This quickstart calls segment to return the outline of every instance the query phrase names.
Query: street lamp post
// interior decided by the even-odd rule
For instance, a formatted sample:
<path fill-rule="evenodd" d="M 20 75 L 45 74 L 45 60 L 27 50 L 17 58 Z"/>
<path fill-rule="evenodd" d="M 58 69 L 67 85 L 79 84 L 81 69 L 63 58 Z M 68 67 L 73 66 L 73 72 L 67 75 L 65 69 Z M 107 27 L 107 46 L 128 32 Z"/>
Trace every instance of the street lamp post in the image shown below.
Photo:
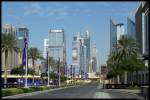
<path fill-rule="evenodd" d="M 47 61 L 48 73 L 47 71 L 48 77 L 48 81 L 47 86 L 49 86 L 49 62 L 48 51 L 47 52 Z"/>
<path fill-rule="evenodd" d="M 58 65 L 58 69 L 59 73 L 58 71 L 59 77 L 59 87 L 61 83 L 60 84 L 61 80 L 60 82 L 60 59 L 59 57 Z"/>
<path fill-rule="evenodd" d="M 25 40 L 26 44 L 25 42 L 26 48 L 26 72 L 25 70 L 26 74 L 25 84 L 25 88 L 28 88 L 27 83 L 27 74 L 28 64 L 27 59 L 28 61 L 27 53 L 28 53 L 27 49 L 28 51 L 27 47 L 28 49 L 27 40 Z"/>

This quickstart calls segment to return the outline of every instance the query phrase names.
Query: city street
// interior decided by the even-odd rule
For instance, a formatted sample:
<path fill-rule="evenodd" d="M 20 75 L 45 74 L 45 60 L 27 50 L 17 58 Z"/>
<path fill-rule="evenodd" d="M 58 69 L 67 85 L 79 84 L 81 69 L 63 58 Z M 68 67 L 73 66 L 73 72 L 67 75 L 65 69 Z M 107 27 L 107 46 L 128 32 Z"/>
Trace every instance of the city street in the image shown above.
<path fill-rule="evenodd" d="M 91 84 L 86 84 L 74 87 L 65 88 L 65 89 L 56 90 L 44 93 L 37 94 L 28 96 L 21 97 L 24 98 L 101 98 L 99 99 L 104 98 L 120 98 L 127 99 L 125 98 L 129 99 L 127 98 L 142 100 L 140 97 L 134 94 L 125 92 L 120 92 L 119 90 L 115 89 L 102 89 L 101 86 L 95 83 L 89 83 Z"/>

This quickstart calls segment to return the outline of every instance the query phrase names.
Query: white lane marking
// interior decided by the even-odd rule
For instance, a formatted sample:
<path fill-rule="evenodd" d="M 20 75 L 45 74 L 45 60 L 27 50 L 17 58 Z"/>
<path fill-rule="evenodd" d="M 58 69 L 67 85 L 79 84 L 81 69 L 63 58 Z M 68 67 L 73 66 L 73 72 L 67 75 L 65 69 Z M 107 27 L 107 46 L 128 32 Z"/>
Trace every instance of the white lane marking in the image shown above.
<path fill-rule="evenodd" d="M 108 94 L 110 93 L 101 92 L 97 92 L 94 94 L 94 98 L 110 98 L 112 97 Z"/>

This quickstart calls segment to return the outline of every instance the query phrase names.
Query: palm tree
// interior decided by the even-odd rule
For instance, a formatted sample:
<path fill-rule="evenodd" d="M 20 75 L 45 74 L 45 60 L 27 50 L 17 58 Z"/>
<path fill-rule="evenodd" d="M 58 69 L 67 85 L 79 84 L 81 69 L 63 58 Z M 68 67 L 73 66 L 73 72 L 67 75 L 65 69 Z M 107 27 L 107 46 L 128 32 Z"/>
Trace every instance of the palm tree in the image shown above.
<path fill-rule="evenodd" d="M 33 47 L 29 48 L 28 53 L 28 58 L 31 59 L 32 59 L 32 64 L 34 72 L 35 70 L 35 61 L 40 58 L 41 58 L 41 56 L 39 50 L 36 48 L 31 48 Z M 33 73 L 33 84 L 34 82 L 34 74 L 36 73 Z"/>
<path fill-rule="evenodd" d="M 10 33 L 6 34 L 8 33 L 3 33 L 2 36 L 2 45 L 1 48 L 3 53 L 4 51 L 5 55 L 5 61 L 4 74 L 4 84 L 7 84 L 7 70 L 8 68 L 7 63 L 7 59 L 9 51 L 11 54 L 12 52 L 13 51 L 18 52 L 17 42 L 16 37 L 12 34 Z"/>
<path fill-rule="evenodd" d="M 49 57 L 49 68 L 51 66 L 53 72 L 55 70 L 56 62 L 53 58 L 54 57 Z"/>
<path fill-rule="evenodd" d="M 109 56 L 108 62 L 107 62 L 109 66 L 113 68 L 116 67 L 117 67 L 117 68 L 113 70 L 121 69 L 117 71 L 120 73 L 117 73 L 118 75 L 122 73 L 123 72 L 125 72 L 126 75 L 128 73 L 125 71 L 129 71 L 129 66 L 126 66 L 125 60 L 126 62 L 127 60 L 128 59 L 132 56 L 136 56 L 135 59 L 139 54 L 139 49 L 138 49 L 136 41 L 132 38 L 126 35 L 122 35 L 118 41 L 117 46 L 116 44 L 116 49 L 114 51 L 113 50 Z M 130 65 L 132 66 L 131 62 Z M 119 72 L 120 71 L 122 72 Z"/>

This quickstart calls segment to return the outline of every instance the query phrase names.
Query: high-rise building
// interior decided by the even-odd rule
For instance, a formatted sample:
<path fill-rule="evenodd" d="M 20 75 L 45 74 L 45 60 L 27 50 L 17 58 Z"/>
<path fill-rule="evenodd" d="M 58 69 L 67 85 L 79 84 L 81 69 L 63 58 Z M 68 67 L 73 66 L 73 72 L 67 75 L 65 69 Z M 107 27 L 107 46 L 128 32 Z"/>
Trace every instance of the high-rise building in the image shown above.
<path fill-rule="evenodd" d="M 143 39 L 142 40 L 143 48 L 142 46 L 143 50 L 142 48 L 142 53 L 147 61 L 148 57 L 149 57 L 149 6 L 148 2 L 142 2 L 142 31 L 143 35 L 142 33 Z"/>
<path fill-rule="evenodd" d="M 118 23 L 117 25 L 116 23 L 117 30 L 117 34 L 116 32 L 117 36 L 117 42 L 119 40 L 121 35 L 125 34 L 124 31 L 124 24 L 122 23 Z"/>
<path fill-rule="evenodd" d="M 80 73 L 81 68 L 80 65 L 81 67 L 83 63 L 81 63 L 81 57 L 82 59 L 81 54 L 84 54 L 82 53 L 81 52 L 81 44 L 82 46 L 81 41 L 81 37 L 79 32 L 73 37 L 72 48 L 72 66 L 75 67 L 75 75 L 79 75 Z"/>
<path fill-rule="evenodd" d="M 90 57 L 91 59 L 90 54 L 90 48 L 91 50 L 90 45 L 90 34 L 88 30 L 85 32 L 83 39 L 84 37 L 84 44 L 86 47 L 86 54 L 87 60 L 86 58 L 87 62 L 87 69 L 86 67 L 88 73 L 89 71 L 89 69 Z"/>
<path fill-rule="evenodd" d="M 27 28 L 23 26 L 23 27 L 18 28 L 18 35 L 17 33 L 18 41 L 18 47 L 21 48 L 22 51 L 25 45 L 24 42 L 24 38 L 27 37 L 29 37 L 29 32 L 28 28 Z"/>
<path fill-rule="evenodd" d="M 127 35 L 130 36 L 135 39 L 135 22 L 133 22 L 128 16 L 127 19 Z"/>
<path fill-rule="evenodd" d="M 44 39 L 44 47 L 43 58 L 46 59 L 48 49 L 49 43 L 49 39 Z"/>
<path fill-rule="evenodd" d="M 136 41 L 138 44 L 139 49 L 141 54 L 142 54 L 142 45 L 143 47 L 142 42 L 142 5 L 141 2 L 136 12 L 135 17 L 135 23 L 136 37 Z"/>
<path fill-rule="evenodd" d="M 115 23 L 111 20 L 113 19 L 110 19 L 110 50 L 115 50 L 116 44 L 117 46 L 118 40 L 119 40 L 121 35 L 125 34 L 124 29 L 124 24 L 122 23 Z"/>
<path fill-rule="evenodd" d="M 114 47 L 116 46 L 117 42 L 117 29 L 116 25 L 112 20 L 111 18 L 110 21 L 110 50 Z"/>
<path fill-rule="evenodd" d="M 92 49 L 91 58 L 92 61 L 91 72 L 99 72 L 100 71 L 99 64 L 99 59 L 98 48 L 97 50 L 96 45 L 94 45 Z"/>
<path fill-rule="evenodd" d="M 7 65 L 5 65 L 5 52 L 2 53 L 2 68 L 3 70 L 4 66 L 8 66 L 9 68 L 8 67 L 9 70 L 16 66 L 18 66 L 18 64 L 17 53 L 14 51 L 10 52 L 8 52 L 7 61 Z M 17 34 L 17 30 L 16 27 L 10 24 L 5 24 L 4 26 L 3 24 L 2 33 L 5 34 L 9 34 L 7 33 L 13 34 L 16 38 Z"/>
<path fill-rule="evenodd" d="M 64 29 L 50 29 L 49 32 L 49 56 L 53 57 L 56 61 L 58 61 L 60 57 L 60 62 L 61 62 L 65 63 L 66 61 L 66 43 Z"/>
<path fill-rule="evenodd" d="M 26 36 L 28 39 L 27 40 L 29 41 L 29 31 L 27 27 L 21 26 L 23 27 L 18 28 L 17 40 L 17 44 L 19 48 L 20 48 L 22 52 L 20 58 L 18 59 L 19 61 L 20 66 L 22 64 L 23 50 L 25 46 L 24 39 Z"/>
<path fill-rule="evenodd" d="M 72 52 L 72 65 L 75 66 L 75 71 L 76 75 L 81 75 L 82 78 L 83 73 L 85 78 L 85 73 L 89 73 L 90 71 L 90 63 L 89 65 L 90 61 L 90 35 L 88 31 L 85 31 L 87 32 L 83 35 L 82 35 L 78 32 L 73 38 L 72 47 L 73 45 Z"/>

